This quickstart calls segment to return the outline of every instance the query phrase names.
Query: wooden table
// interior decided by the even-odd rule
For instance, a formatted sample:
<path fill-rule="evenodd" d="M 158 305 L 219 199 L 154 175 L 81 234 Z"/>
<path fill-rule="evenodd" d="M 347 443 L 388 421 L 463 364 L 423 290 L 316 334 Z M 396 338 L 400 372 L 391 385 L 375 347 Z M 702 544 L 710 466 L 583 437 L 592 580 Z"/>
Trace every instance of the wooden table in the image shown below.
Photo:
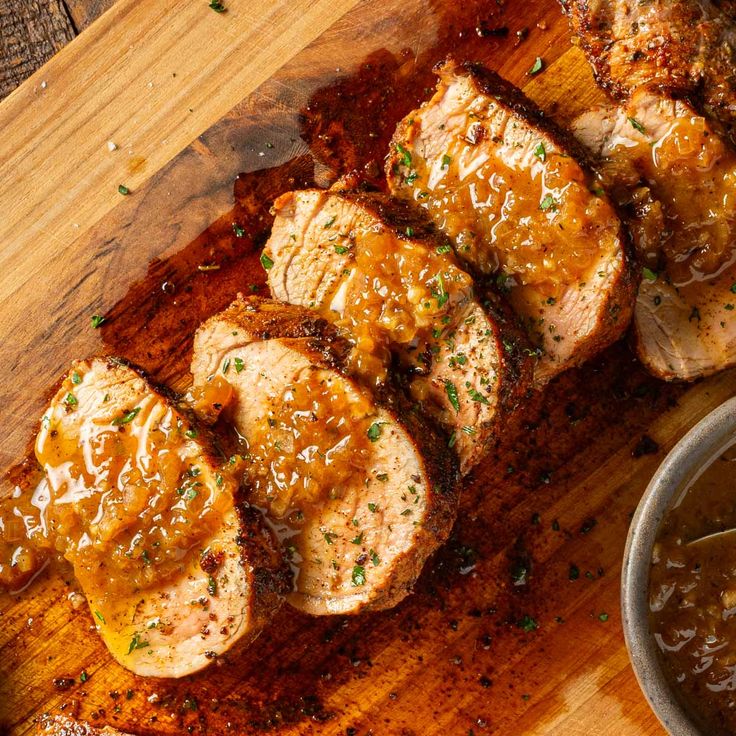
<path fill-rule="evenodd" d="M 280 180 L 271 168 L 307 154 L 308 124 L 320 110 L 346 109 L 344 95 L 363 76 L 383 75 L 378 99 L 371 84 L 354 99 L 352 126 L 370 118 L 381 136 L 390 131 L 381 106 L 397 96 L 408 112 L 432 82 L 428 69 L 450 46 L 485 60 L 562 122 L 602 98 L 554 0 L 520 2 L 425 0 L 230 0 L 226 14 L 214 13 L 206 0 L 120 0 L 0 104 L 0 398 L 4 427 L 0 467 L 20 459 L 43 408 L 45 392 L 73 358 L 112 348 L 139 362 L 161 380 L 184 386 L 191 326 L 182 326 L 178 351 L 164 350 L 161 313 L 176 307 L 161 294 L 160 281 L 174 273 L 182 306 L 207 291 L 225 302 L 246 284 L 228 282 L 226 271 L 189 274 L 179 255 L 215 252 L 233 243 L 212 237 L 212 223 L 231 230 L 232 182 L 241 171 L 262 185 L 261 217 Z M 221 733 L 238 733 L 401 734 L 638 736 L 663 733 L 639 691 L 624 648 L 618 609 L 621 555 L 630 516 L 659 461 L 689 426 L 736 391 L 733 371 L 689 387 L 668 386 L 644 375 L 622 343 L 530 399 L 522 415 L 510 421 L 503 441 L 466 489 L 453 538 L 426 570 L 415 593 L 394 611 L 351 619 L 313 620 L 284 609 L 251 650 L 202 675 L 179 683 L 142 681 L 112 662 L 63 579 L 41 580 L 30 596 L 0 597 L 0 733 L 29 734 L 39 713 L 66 705 L 82 717 L 142 734 Z M 328 145 L 341 130 L 350 146 L 350 126 L 316 134 L 313 143 Z M 334 177 L 326 157 L 315 171 L 321 182 Z M 535 56 L 544 58 L 545 73 L 528 77 Z M 106 328 L 91 329 L 92 314 L 109 314 Z M 69 691 L 54 688 L 53 677 L 75 678 Z M 526 586 L 514 579 L 520 564 L 527 569 Z M 251 281 L 262 284 L 263 273 L 254 269 Z"/>
<path fill-rule="evenodd" d="M 21 0 L 17 2 L 2 0 L 0 4 L 0 100 L 6 96 L 107 9 L 113 4 L 114 0 Z"/>

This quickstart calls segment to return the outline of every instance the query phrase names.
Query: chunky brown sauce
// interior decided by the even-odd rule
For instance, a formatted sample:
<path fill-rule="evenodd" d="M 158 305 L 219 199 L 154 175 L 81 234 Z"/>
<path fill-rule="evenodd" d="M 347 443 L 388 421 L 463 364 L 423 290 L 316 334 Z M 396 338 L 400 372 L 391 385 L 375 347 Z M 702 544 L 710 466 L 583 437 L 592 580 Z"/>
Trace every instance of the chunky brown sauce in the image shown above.
<path fill-rule="evenodd" d="M 719 135 L 715 134 L 704 118 L 689 109 L 677 106 L 678 116 L 665 124 L 658 120 L 656 129 L 646 126 L 648 110 L 641 110 L 642 123 L 634 116 L 620 122 L 621 128 L 607 148 L 601 171 L 603 183 L 623 204 L 632 205 L 639 216 L 633 220 L 634 240 L 645 264 L 655 272 L 663 269 L 675 287 L 686 287 L 717 276 L 736 261 L 736 156 Z"/>
<path fill-rule="evenodd" d="M 708 734 L 732 734 L 736 728 L 736 581 L 733 576 L 736 565 L 736 532 L 727 532 L 736 528 L 736 448 L 731 448 L 689 486 L 663 523 L 654 549 L 650 579 L 650 626 L 675 691 L 681 693 L 689 708 L 706 723 Z"/>
<path fill-rule="evenodd" d="M 62 384 L 58 395 L 42 419 L 36 442 L 36 455 L 48 478 L 32 498 L 41 501 L 40 520 L 46 544 L 70 562 L 81 584 L 110 594 L 149 587 L 179 570 L 190 549 L 213 529 L 238 487 L 228 467 L 215 470 L 198 437 L 199 431 L 191 421 L 164 399 L 140 386 L 132 387 L 131 401 L 123 405 L 114 397 L 116 386 L 104 394 L 90 364 L 77 363 Z"/>
<path fill-rule="evenodd" d="M 330 301 L 323 304 L 321 310 L 327 318 L 333 319 L 336 311 L 340 316 L 334 323 L 345 328 L 357 347 L 352 359 L 354 370 L 361 375 L 384 380 L 390 363 L 390 346 L 401 346 L 409 362 L 422 368 L 427 361 L 425 353 L 429 344 L 435 345 L 442 336 L 452 329 L 452 311 L 473 294 L 473 279 L 458 266 L 447 245 L 435 247 L 395 236 L 384 228 L 368 227 L 355 233 L 354 256 L 350 263 L 349 273 Z"/>
<path fill-rule="evenodd" d="M 463 78 L 438 93 L 439 101 L 420 111 L 408 125 L 396 150 L 400 161 L 396 173 L 399 192 L 408 187 L 415 202 L 426 209 L 440 229 L 454 239 L 459 254 L 484 273 L 500 273 L 505 287 L 530 286 L 542 296 L 556 298 L 567 288 L 588 276 L 601 251 L 600 239 L 609 238 L 612 252 L 618 232 L 610 204 L 590 194 L 586 175 L 574 160 L 559 150 L 552 141 L 527 131 L 491 99 L 474 91 L 471 82 Z"/>

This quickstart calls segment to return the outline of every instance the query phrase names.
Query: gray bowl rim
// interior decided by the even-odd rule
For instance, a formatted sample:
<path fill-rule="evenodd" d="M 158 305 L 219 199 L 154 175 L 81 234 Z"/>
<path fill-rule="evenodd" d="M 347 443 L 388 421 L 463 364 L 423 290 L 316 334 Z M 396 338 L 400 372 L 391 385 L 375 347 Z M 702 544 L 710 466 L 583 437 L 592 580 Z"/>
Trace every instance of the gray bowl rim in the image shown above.
<path fill-rule="evenodd" d="M 726 401 L 701 420 L 673 447 L 652 478 L 639 503 L 629 528 L 623 561 L 621 583 L 621 605 L 624 636 L 630 659 L 639 684 L 650 706 L 668 732 L 674 736 L 708 736 L 680 703 L 663 672 L 654 640 L 649 631 L 648 591 L 652 549 L 662 520 L 681 490 L 694 481 L 713 460 L 734 443 L 736 430 L 736 396 Z"/>

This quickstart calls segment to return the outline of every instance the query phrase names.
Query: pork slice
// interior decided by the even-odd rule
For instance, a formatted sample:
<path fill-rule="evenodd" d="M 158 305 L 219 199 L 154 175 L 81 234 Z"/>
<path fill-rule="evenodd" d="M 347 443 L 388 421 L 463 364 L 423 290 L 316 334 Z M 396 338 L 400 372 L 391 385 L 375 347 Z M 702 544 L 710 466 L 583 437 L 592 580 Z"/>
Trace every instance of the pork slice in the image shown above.
<path fill-rule="evenodd" d="M 640 87 L 626 104 L 601 106 L 577 118 L 573 132 L 597 160 L 602 184 L 626 211 L 638 255 L 644 270 L 634 316 L 634 335 L 638 356 L 652 373 L 666 379 L 692 380 L 736 364 L 736 152 L 685 99 L 677 99 L 660 90 Z"/>
<path fill-rule="evenodd" d="M 734 50 L 736 42 L 736 6 L 731 2 L 715 2 L 711 0 L 648 0 L 644 3 L 627 0 L 560 0 L 570 18 L 572 30 L 579 38 L 599 84 L 622 99 L 638 87 L 653 84 L 697 95 L 707 111 L 731 129 L 736 119 L 736 87 Z"/>
<path fill-rule="evenodd" d="M 448 62 L 438 68 L 439 80 L 435 96 L 400 122 L 393 139 L 386 170 L 391 193 L 424 208 L 436 225 L 453 240 L 457 255 L 480 273 L 493 275 L 526 327 L 531 340 L 543 353 L 534 373 L 539 386 L 567 368 L 581 363 L 622 335 L 632 312 L 634 290 L 621 223 L 608 197 L 594 187 L 593 177 L 581 163 L 578 146 L 568 142 L 518 90 L 496 75 L 475 64 Z"/>
<path fill-rule="evenodd" d="M 112 358 L 75 362 L 44 415 L 36 443 L 36 455 L 47 476 L 49 492 L 42 519 L 57 551 L 70 561 L 86 597 L 99 632 L 111 653 L 123 666 L 142 676 L 179 677 L 198 671 L 235 644 L 252 640 L 277 608 L 289 586 L 289 572 L 260 514 L 238 501 L 239 487 L 232 464 L 216 456 L 212 438 L 182 409 L 135 370 Z"/>
<path fill-rule="evenodd" d="M 349 347 L 324 320 L 308 309 L 257 298 L 241 299 L 205 323 L 196 334 L 192 367 L 195 386 L 201 386 L 223 375 L 233 387 L 233 399 L 224 412 L 245 441 L 250 461 L 247 467 L 251 503 L 263 507 L 281 537 L 295 572 L 295 588 L 289 599 L 296 608 L 316 615 L 346 613 L 391 607 L 409 593 L 427 557 L 447 538 L 457 506 L 454 467 L 444 442 L 414 413 L 378 400 L 368 388 L 345 375 L 344 366 Z"/>
<path fill-rule="evenodd" d="M 446 428 L 460 460 L 460 471 L 465 474 L 479 461 L 492 439 L 503 411 L 528 387 L 531 367 L 528 350 L 524 357 L 517 332 L 480 302 L 471 276 L 460 267 L 450 245 L 403 203 L 391 200 L 381 194 L 315 190 L 289 192 L 276 200 L 273 230 L 265 249 L 271 294 L 278 299 L 314 309 L 334 324 L 353 346 L 348 362 L 349 372 L 371 385 L 384 383 L 396 358 L 405 372 L 411 397 Z"/>

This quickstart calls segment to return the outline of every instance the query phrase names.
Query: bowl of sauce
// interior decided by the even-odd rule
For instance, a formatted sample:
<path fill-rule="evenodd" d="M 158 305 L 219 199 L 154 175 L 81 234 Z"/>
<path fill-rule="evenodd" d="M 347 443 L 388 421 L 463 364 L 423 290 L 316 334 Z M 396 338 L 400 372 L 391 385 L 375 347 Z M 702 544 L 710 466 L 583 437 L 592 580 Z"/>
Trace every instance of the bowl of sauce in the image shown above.
<path fill-rule="evenodd" d="M 628 535 L 622 573 L 622 610 L 625 639 L 637 680 L 655 713 L 671 734 L 679 736 L 717 736 L 736 733 L 736 398 L 732 398 L 708 415 L 679 441 L 654 475 L 634 515 Z"/>

